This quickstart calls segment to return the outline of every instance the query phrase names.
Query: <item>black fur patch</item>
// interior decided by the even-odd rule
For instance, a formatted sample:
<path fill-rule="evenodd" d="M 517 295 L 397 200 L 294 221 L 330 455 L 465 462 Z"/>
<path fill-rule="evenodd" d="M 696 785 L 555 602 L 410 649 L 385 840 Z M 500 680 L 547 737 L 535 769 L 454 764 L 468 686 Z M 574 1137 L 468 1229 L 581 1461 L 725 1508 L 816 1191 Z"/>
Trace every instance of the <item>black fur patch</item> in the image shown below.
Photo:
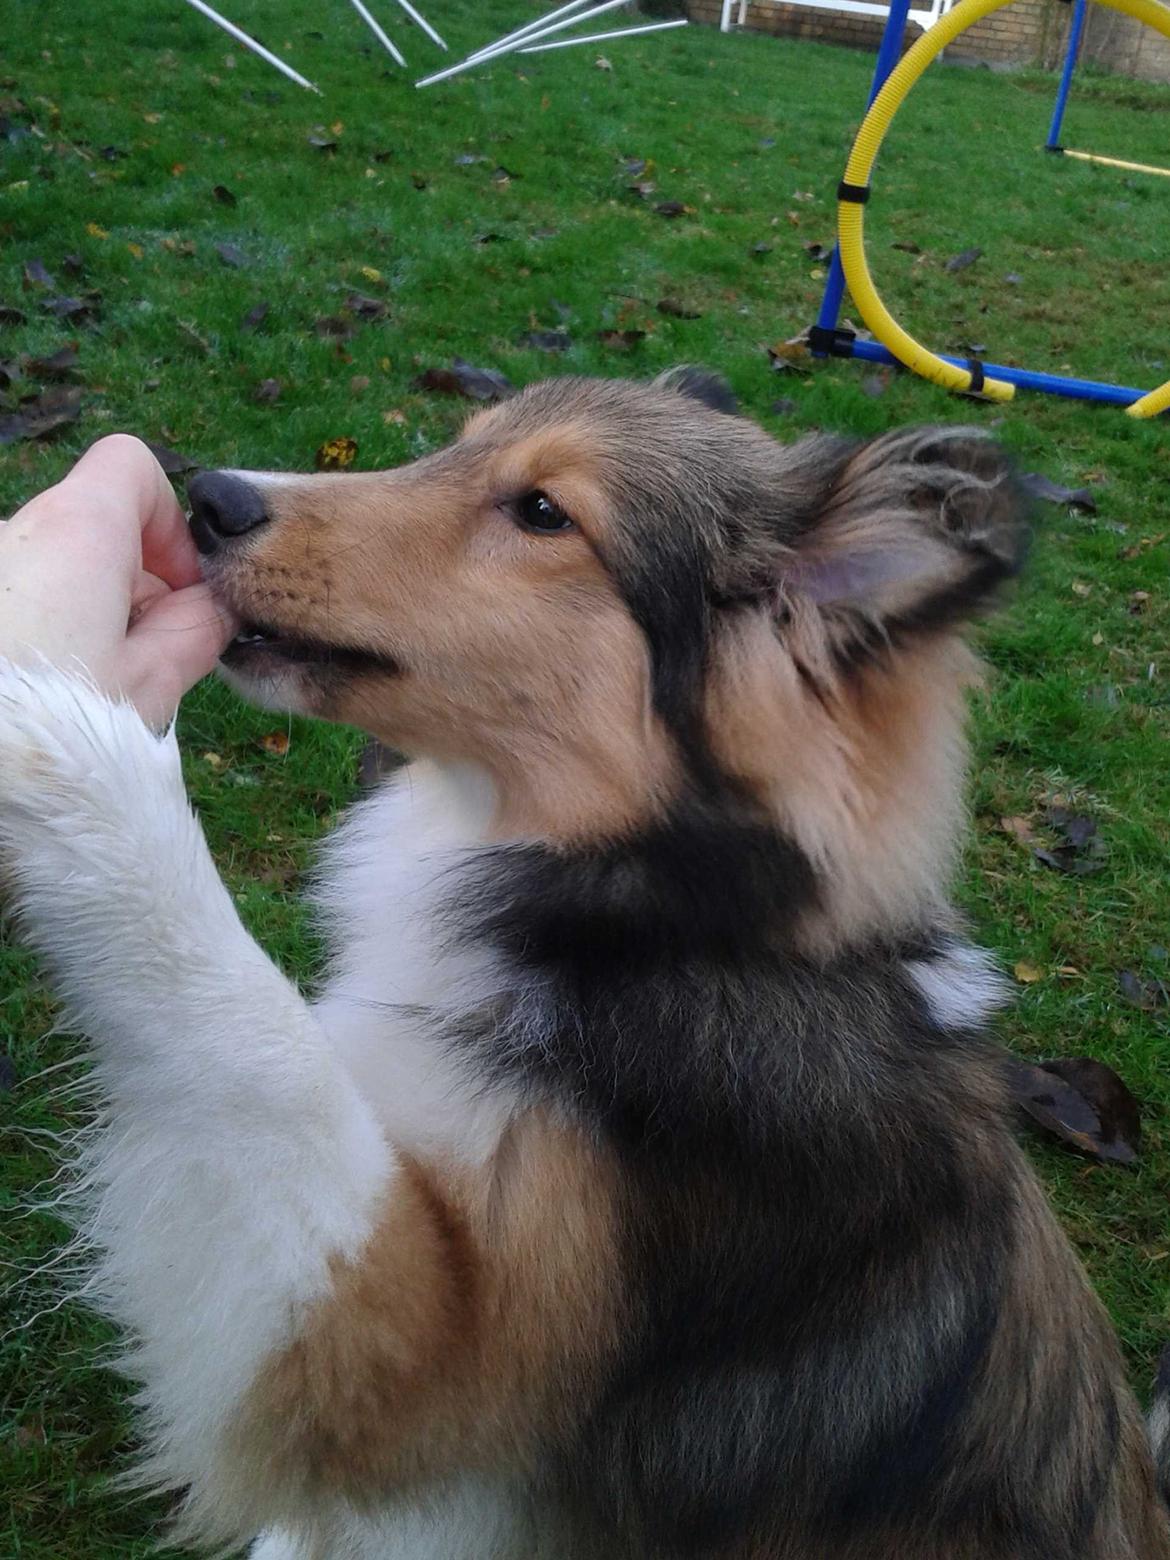
<path fill-rule="evenodd" d="M 994 1065 L 980 1040 L 948 1038 L 931 1024 L 895 950 L 877 947 L 821 967 L 786 952 L 787 930 L 813 887 L 790 846 L 754 827 L 726 825 L 700 810 L 607 852 L 561 855 L 535 848 L 499 849 L 478 861 L 459 896 L 463 935 L 485 937 L 517 971 L 517 1001 L 467 1022 L 450 1041 L 473 1055 L 476 1072 L 560 1103 L 599 1133 L 621 1160 L 629 1314 L 626 1347 L 607 1394 L 558 1469 L 568 1495 L 620 1533 L 682 1555 L 733 1542 L 766 1523 L 780 1499 L 788 1515 L 845 1536 L 926 1511 L 952 1465 L 957 1435 L 977 1391 L 1011 1253 L 1010 1184 L 968 1176 L 968 1139 L 988 1125 L 971 1117 L 964 1072 Z"/>

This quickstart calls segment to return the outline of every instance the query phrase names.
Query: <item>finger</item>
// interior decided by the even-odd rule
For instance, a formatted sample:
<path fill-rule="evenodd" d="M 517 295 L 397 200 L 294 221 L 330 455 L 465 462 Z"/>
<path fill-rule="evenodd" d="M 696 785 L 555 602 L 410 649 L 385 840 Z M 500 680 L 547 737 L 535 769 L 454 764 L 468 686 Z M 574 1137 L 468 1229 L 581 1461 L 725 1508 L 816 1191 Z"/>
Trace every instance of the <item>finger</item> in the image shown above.
<path fill-rule="evenodd" d="M 171 594 L 171 587 L 163 580 L 143 570 L 139 574 L 132 587 L 129 614 L 129 627 L 133 626 L 155 602 Z"/>
<path fill-rule="evenodd" d="M 102 438 L 85 453 L 60 486 L 66 488 L 82 525 L 87 516 L 99 517 L 112 528 L 105 541 L 121 543 L 120 551 L 131 548 L 140 555 L 143 567 L 177 590 L 196 583 L 202 578 L 197 552 L 185 519 L 162 469 L 142 440 L 121 433 Z"/>
<path fill-rule="evenodd" d="M 206 585 L 196 585 L 156 598 L 143 612 L 129 632 L 119 657 L 118 682 L 147 720 L 168 719 L 184 693 L 212 670 L 239 625 L 215 600 Z"/>

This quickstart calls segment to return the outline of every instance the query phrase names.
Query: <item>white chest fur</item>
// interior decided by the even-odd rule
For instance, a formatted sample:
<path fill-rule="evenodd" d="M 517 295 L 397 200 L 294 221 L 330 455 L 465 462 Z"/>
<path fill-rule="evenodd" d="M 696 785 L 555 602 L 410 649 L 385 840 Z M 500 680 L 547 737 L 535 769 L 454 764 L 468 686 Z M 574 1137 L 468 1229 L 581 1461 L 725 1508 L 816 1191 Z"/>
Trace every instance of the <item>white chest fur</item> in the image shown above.
<path fill-rule="evenodd" d="M 411 1152 L 452 1154 L 474 1164 L 490 1154 L 511 1111 L 511 1099 L 487 1091 L 449 1055 L 439 1036 L 442 1017 L 479 1005 L 502 985 L 502 972 L 488 955 L 453 946 L 436 909 L 451 885 L 453 873 L 483 839 L 494 801 L 489 782 L 477 772 L 415 763 L 354 809 L 327 846 L 315 896 L 332 949 L 329 976 L 315 1011 L 346 1067 L 393 1142 Z"/>

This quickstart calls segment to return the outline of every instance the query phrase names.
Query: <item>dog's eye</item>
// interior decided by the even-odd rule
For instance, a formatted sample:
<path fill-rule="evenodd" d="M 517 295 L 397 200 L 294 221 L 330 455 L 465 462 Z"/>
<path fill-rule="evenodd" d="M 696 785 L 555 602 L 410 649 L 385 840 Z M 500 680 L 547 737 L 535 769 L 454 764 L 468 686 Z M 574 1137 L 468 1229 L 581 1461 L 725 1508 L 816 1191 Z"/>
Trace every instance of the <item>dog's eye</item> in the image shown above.
<path fill-rule="evenodd" d="M 547 495 L 539 491 L 532 491 L 516 501 L 514 511 L 519 524 L 526 530 L 540 534 L 550 534 L 572 529 L 574 522 Z"/>

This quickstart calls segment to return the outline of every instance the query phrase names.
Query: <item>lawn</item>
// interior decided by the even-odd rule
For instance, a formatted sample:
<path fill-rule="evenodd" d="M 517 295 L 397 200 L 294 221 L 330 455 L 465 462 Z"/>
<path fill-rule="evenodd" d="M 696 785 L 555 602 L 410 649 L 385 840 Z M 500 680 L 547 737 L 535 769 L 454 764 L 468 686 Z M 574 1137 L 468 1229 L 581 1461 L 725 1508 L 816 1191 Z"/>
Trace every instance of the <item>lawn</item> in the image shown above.
<path fill-rule="evenodd" d="M 412 79 L 440 63 L 436 49 L 380 5 L 416 71 L 398 72 L 346 4 L 253 0 L 232 10 L 323 88 L 319 99 L 289 85 L 181 4 L 9 0 L 0 78 L 0 305 L 0 364 L 75 348 L 80 417 L 51 438 L 0 448 L 0 514 L 51 481 L 99 433 L 129 429 L 207 465 L 308 468 L 326 440 L 355 439 L 357 469 L 402 462 L 447 440 L 469 404 L 414 384 L 458 355 L 522 383 L 553 372 L 643 375 L 684 360 L 722 368 L 751 414 L 783 440 L 816 426 L 866 435 L 912 419 L 970 420 L 996 429 L 1026 468 L 1095 494 L 1097 513 L 1043 509 L 1030 574 L 1012 608 L 982 632 L 992 678 L 977 708 L 971 839 L 959 892 L 979 934 L 1020 981 L 1005 1040 L 1034 1056 L 1094 1055 L 1117 1067 L 1144 1104 L 1146 1141 L 1136 1169 L 1106 1168 L 1034 1139 L 1036 1161 L 1121 1331 L 1139 1389 L 1170 1326 L 1170 1011 L 1127 1001 L 1118 972 L 1170 977 L 1170 640 L 1167 429 L 1103 408 L 1025 396 L 1003 409 L 957 400 L 911 378 L 841 361 L 775 371 L 765 349 L 798 333 L 815 315 L 838 180 L 872 67 L 865 54 L 695 28 L 612 47 L 606 69 L 590 48 L 514 60 L 417 93 Z M 1042 155 L 1055 80 L 939 66 L 913 95 L 884 149 L 868 220 L 873 271 L 895 314 L 937 348 L 1148 387 L 1170 376 L 1166 283 L 1167 181 Z M 40 1269 L 60 1241 L 60 1226 L 28 1205 L 55 1165 L 53 1146 L 79 1119 L 54 1067 L 74 1054 L 25 955 L 0 942 L 0 1104 L 3 1108 L 5 1333 L 0 1349 L 0 1549 L 24 1560 L 145 1556 L 161 1512 L 109 1487 L 132 1447 L 123 1389 L 100 1366 L 110 1340 L 79 1307 L 57 1306 L 53 1272 Z M 295 898 L 314 841 L 354 793 L 359 737 L 249 711 L 211 684 L 190 699 L 181 722 L 190 788 L 243 915 L 286 968 L 311 983 L 317 956 Z M 1097 76 L 1078 81 L 1065 129 L 1068 144 L 1170 166 L 1170 92 Z M 1045 810 L 1064 803 L 1095 817 L 1105 852 L 1086 876 L 1049 870 L 1032 853 L 1049 842 Z M 431 9 L 459 49 L 538 13 L 531 0 L 468 0 Z M 45 385 L 36 369 L 0 374 L 1 413 Z M 556 355 L 520 341 L 533 330 L 568 336 Z M 60 318 L 44 306 L 63 294 L 83 307 Z M 946 262 L 976 245 L 983 255 L 957 272 Z"/>

